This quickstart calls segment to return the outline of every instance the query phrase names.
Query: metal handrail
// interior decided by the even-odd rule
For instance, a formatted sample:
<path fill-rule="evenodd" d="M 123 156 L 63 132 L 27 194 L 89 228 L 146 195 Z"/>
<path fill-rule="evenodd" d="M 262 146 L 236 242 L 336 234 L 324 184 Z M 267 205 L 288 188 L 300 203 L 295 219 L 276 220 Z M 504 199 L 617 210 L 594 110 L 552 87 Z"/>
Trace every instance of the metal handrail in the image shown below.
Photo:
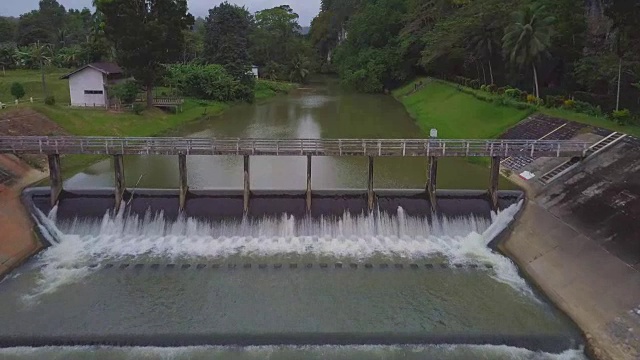
<path fill-rule="evenodd" d="M 161 137 L 104 137 L 88 136 L 84 137 L 64 136 L 5 136 L 0 138 L 0 153 L 33 154 L 78 154 L 133 155 L 137 154 L 174 155 L 182 154 L 197 155 L 234 155 L 297 156 L 304 155 L 327 156 L 437 156 L 441 157 L 520 156 L 569 157 L 583 154 L 592 144 L 584 141 L 546 140 L 492 140 L 464 139 L 295 139 L 223 138 L 219 139 L 205 138 Z"/>

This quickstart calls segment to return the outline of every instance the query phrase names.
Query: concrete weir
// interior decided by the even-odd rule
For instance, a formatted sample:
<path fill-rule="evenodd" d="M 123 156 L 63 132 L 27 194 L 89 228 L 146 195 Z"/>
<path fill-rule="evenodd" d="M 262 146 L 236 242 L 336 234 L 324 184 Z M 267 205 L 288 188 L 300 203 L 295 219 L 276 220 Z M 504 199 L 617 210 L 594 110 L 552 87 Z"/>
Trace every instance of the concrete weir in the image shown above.
<path fill-rule="evenodd" d="M 127 199 L 126 212 L 137 214 L 143 214 L 148 211 L 155 213 L 162 211 L 167 220 L 184 216 L 202 219 L 278 216 L 284 213 L 298 217 L 342 216 L 345 212 L 357 214 L 369 211 L 369 192 L 365 190 L 316 190 L 310 195 L 306 190 L 290 191 L 251 191 L 251 205 L 245 213 L 246 197 L 245 190 L 228 191 L 224 190 L 190 190 L 184 208 L 180 207 L 182 190 L 136 189 L 135 194 Z M 437 191 L 438 203 L 438 211 L 434 213 L 429 199 L 422 190 L 378 190 L 375 194 L 375 209 L 386 213 L 395 214 L 400 206 L 408 216 L 461 216 L 472 215 L 489 217 L 492 210 L 492 204 L 488 200 L 485 191 L 477 190 Z M 57 219 L 90 218 L 98 218 L 116 207 L 112 189 L 92 190 L 72 190 L 68 189 L 57 204 Z M 37 209 L 46 215 L 52 208 L 50 188 L 30 188 L 23 193 L 23 201 L 31 208 L 32 214 Z M 521 191 L 499 191 L 497 195 L 499 209 L 503 209 L 523 199 Z"/>

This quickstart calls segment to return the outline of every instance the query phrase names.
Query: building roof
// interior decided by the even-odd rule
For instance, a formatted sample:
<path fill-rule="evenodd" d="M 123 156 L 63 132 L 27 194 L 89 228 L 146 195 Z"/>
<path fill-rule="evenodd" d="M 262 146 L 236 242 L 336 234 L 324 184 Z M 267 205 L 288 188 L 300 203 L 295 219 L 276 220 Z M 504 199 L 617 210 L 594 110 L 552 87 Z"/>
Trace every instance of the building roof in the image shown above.
<path fill-rule="evenodd" d="M 101 72 L 106 75 L 121 74 L 124 72 L 117 64 L 108 62 L 98 62 L 94 63 L 88 64 L 60 78 L 63 79 L 67 79 L 71 76 L 87 68 L 93 68 L 93 69 Z"/>

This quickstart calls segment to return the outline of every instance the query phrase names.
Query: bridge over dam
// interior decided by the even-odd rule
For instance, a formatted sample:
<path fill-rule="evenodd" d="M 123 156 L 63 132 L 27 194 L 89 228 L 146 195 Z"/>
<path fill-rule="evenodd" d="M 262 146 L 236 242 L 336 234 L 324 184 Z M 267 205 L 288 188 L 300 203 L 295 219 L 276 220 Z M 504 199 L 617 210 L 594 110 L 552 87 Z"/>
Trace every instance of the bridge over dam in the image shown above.
<path fill-rule="evenodd" d="M 498 207 L 498 182 L 501 159 L 525 156 L 532 158 L 549 157 L 582 158 L 586 154 L 591 144 L 584 141 L 560 140 L 495 140 L 427 139 L 225 139 L 157 137 L 151 138 L 117 137 L 0 137 L 0 153 L 47 155 L 50 170 L 51 204 L 55 205 L 63 192 L 62 180 L 60 172 L 60 155 L 77 154 L 107 155 L 113 157 L 115 177 L 115 207 L 119 208 L 126 192 L 123 155 L 152 155 L 179 156 L 180 210 L 185 209 L 188 190 L 186 156 L 195 155 L 226 156 L 232 155 L 244 157 L 243 210 L 248 211 L 251 197 L 250 180 L 250 158 L 254 156 L 307 156 L 306 208 L 310 212 L 312 200 L 311 165 L 313 156 L 335 156 L 368 157 L 367 203 L 370 211 L 374 208 L 376 199 L 374 188 L 374 158 L 379 157 L 424 157 L 428 163 L 425 190 L 434 211 L 436 204 L 436 198 L 438 159 L 442 157 L 491 157 L 491 169 L 488 192 L 493 209 Z"/>

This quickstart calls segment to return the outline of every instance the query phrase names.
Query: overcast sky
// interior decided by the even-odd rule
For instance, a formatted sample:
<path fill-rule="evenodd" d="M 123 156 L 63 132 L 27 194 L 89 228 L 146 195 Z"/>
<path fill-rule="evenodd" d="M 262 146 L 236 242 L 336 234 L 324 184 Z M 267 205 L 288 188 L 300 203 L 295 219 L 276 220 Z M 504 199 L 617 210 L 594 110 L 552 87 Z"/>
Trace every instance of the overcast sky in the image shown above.
<path fill-rule="evenodd" d="M 229 0 L 229 2 L 246 6 L 252 13 L 263 9 L 270 8 L 284 4 L 289 4 L 300 16 L 300 26 L 309 26 L 312 19 L 316 16 L 319 11 L 320 5 L 320 0 Z M 5 16 L 18 16 L 23 13 L 28 12 L 38 7 L 39 0 L 0 0 L 0 15 Z M 221 0 L 188 0 L 189 10 L 194 16 L 206 16 L 209 9 L 223 1 Z M 67 8 L 75 8 L 80 9 L 84 7 L 90 7 L 92 0 L 58 0 L 58 2 Z"/>

